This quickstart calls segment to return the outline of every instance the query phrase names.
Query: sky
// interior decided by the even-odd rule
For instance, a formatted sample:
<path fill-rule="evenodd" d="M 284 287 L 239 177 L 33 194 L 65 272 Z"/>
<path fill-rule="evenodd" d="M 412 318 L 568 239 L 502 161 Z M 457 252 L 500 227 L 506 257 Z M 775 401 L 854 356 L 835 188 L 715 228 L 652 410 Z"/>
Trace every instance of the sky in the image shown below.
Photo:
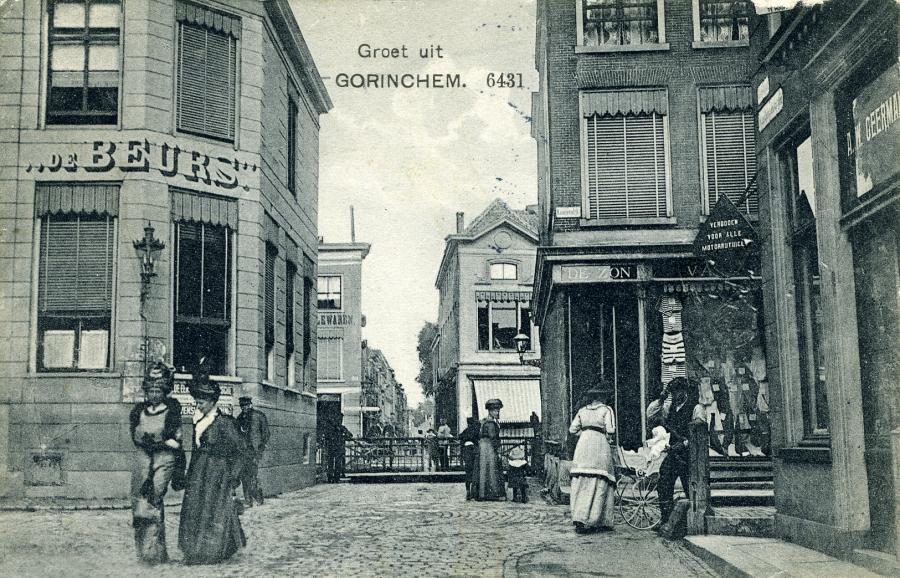
<path fill-rule="evenodd" d="M 320 119 L 319 234 L 327 242 L 351 241 L 350 206 L 354 207 L 356 241 L 372 244 L 363 266 L 362 309 L 368 323 L 362 331 L 370 346 L 382 350 L 414 408 L 423 398 L 418 375 L 417 334 L 426 321 L 437 322 L 439 296 L 435 283 L 447 236 L 455 232 L 456 212 L 464 212 L 466 225 L 498 197 L 515 210 L 536 203 L 536 143 L 530 136 L 531 93 L 538 90 L 538 77 L 534 68 L 535 0 L 289 0 L 334 107 Z M 511 73 L 515 87 L 489 85 L 502 72 L 505 81 Z M 401 86 L 382 86 L 391 80 L 380 75 L 393 75 Z M 417 83 L 427 76 L 430 87 Z M 433 87 L 436 75 L 443 88 Z"/>

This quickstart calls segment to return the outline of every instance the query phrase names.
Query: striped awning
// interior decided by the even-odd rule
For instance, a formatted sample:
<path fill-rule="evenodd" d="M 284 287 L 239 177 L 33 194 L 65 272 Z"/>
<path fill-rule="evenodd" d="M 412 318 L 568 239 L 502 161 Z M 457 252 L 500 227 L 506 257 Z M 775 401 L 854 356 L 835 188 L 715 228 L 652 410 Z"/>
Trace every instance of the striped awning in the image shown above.
<path fill-rule="evenodd" d="M 179 22 L 185 22 L 210 29 L 223 34 L 230 35 L 236 39 L 241 39 L 241 19 L 203 6 L 182 1 L 178 1 L 175 6 L 176 10 L 176 20 Z"/>
<path fill-rule="evenodd" d="M 651 90 L 597 91 L 581 92 L 581 100 L 582 116 L 590 117 L 596 114 L 600 116 L 635 115 L 656 113 L 662 115 L 667 115 L 667 91 L 659 89 Z"/>
<path fill-rule="evenodd" d="M 49 214 L 82 213 L 104 215 L 114 217 L 118 216 L 119 194 L 120 187 L 119 183 L 48 183 L 36 185 L 35 194 L 35 216 L 39 217 Z"/>
<path fill-rule="evenodd" d="M 237 203 L 235 199 L 206 194 L 170 187 L 172 207 L 171 205 L 171 214 L 174 221 L 200 222 L 214 225 L 227 226 L 235 231 L 237 227 Z"/>
<path fill-rule="evenodd" d="M 532 294 L 531 292 L 515 291 L 476 291 L 476 301 L 482 302 L 486 302 L 490 301 L 495 302 L 530 302 Z"/>
<path fill-rule="evenodd" d="M 540 380 L 536 378 L 532 379 L 514 379 L 493 378 L 489 379 L 472 379 L 476 404 L 479 413 L 478 420 L 487 416 L 487 411 L 484 407 L 485 402 L 492 398 L 500 399 L 503 404 L 500 414 L 500 424 L 513 423 L 529 423 L 532 411 L 541 417 Z"/>
<path fill-rule="evenodd" d="M 715 86 L 713 87 L 702 87 L 698 89 L 698 95 L 701 114 L 713 111 L 726 112 L 746 111 L 752 109 L 752 94 L 749 86 Z"/>

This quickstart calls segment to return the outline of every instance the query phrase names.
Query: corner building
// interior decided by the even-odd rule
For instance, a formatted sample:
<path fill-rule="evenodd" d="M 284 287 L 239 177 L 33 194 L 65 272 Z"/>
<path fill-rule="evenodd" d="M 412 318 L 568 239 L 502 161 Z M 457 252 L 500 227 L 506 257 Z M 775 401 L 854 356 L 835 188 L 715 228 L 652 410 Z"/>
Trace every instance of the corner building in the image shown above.
<path fill-rule="evenodd" d="M 758 20 L 750 2 L 581 0 L 538 0 L 536 60 L 541 89 L 533 97 L 533 135 L 538 144 L 538 194 L 540 223 L 532 308 L 536 324 L 540 326 L 542 417 L 546 451 L 566 460 L 567 429 L 585 390 L 604 381 L 614 386 L 619 443 L 627 450 L 639 447 L 647 434 L 646 406 L 673 377 L 684 376 L 698 383 L 721 450 L 733 456 L 768 454 L 768 384 L 760 269 L 754 243 L 738 256 L 738 266 L 727 272 L 696 255 L 692 244 L 720 198 L 727 197 L 752 228 L 758 225 L 759 200 L 754 180 L 756 170 L 754 109 L 750 81 L 749 34 Z"/>
<path fill-rule="evenodd" d="M 231 413 L 238 395 L 249 395 L 268 417 L 273 436 L 259 475 L 266 492 L 281 492 L 313 483 L 316 415 L 314 338 L 317 237 L 318 118 L 332 106 L 287 1 L 27 0 L 8 6 L 0 25 L 4 44 L 2 158 L 0 225 L 6 233 L 0 248 L 3 344 L 0 354 L 0 491 L 10 497 L 120 498 L 128 494 L 134 448 L 129 435 L 128 412 L 140 398 L 145 363 L 158 358 L 176 367 L 176 394 L 185 406 L 184 439 L 191 440 L 192 401 L 186 387 L 194 367 L 203 362 L 223 391 L 219 407 Z M 145 283 L 134 242 L 143 238 L 148 225 L 163 246 Z"/>
<path fill-rule="evenodd" d="M 785 539 L 872 567 L 881 573 L 896 572 L 900 550 L 900 390 L 897 385 L 900 320 L 900 239 L 898 235 L 900 183 L 900 77 L 898 61 L 900 38 L 900 8 L 894 1 L 835 1 L 772 13 L 752 36 L 753 56 L 761 64 L 752 81 L 758 105 L 758 150 L 762 215 L 768 235 L 763 254 L 767 309 L 777 313 L 768 327 L 772 387 L 773 445 L 777 450 L 775 464 L 776 532 Z M 892 560 L 893 571 L 880 566 Z"/>

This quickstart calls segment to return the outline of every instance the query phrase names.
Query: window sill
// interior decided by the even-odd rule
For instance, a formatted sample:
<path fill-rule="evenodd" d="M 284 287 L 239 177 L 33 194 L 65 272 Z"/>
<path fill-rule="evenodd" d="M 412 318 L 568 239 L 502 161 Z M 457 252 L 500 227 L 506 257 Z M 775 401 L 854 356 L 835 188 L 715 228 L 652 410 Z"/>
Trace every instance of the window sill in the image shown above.
<path fill-rule="evenodd" d="M 44 371 L 30 372 L 29 377 L 34 378 L 55 378 L 64 377 L 68 378 L 115 379 L 122 378 L 122 374 L 117 372 L 106 372 L 98 370 L 85 370 L 81 371 L 77 370 L 72 371 L 68 370 L 42 370 Z"/>
<path fill-rule="evenodd" d="M 731 41 L 692 41 L 692 49 L 705 49 L 710 48 L 714 49 L 719 48 L 740 48 L 749 46 L 749 42 L 748 38 L 743 40 Z"/>
<path fill-rule="evenodd" d="M 225 375 L 210 375 L 209 377 L 211 381 L 224 383 L 241 384 L 244 380 L 240 377 Z M 193 374 L 183 373 L 174 373 L 174 380 L 191 381 L 193 377 Z"/>
<path fill-rule="evenodd" d="M 785 462 L 796 463 L 807 463 L 828 464 L 832 463 L 831 447 L 796 447 L 782 448 L 777 453 L 777 457 Z"/>
<path fill-rule="evenodd" d="M 575 53 L 608 53 L 631 52 L 658 51 L 667 51 L 671 48 L 669 43 L 658 43 L 656 44 L 622 45 L 598 46 L 574 46 Z"/>
<path fill-rule="evenodd" d="M 306 391 L 299 392 L 301 396 L 306 397 L 313 399 L 317 399 L 317 395 L 315 393 Z"/>
<path fill-rule="evenodd" d="M 613 227 L 634 226 L 641 227 L 645 226 L 668 225 L 676 225 L 678 220 L 674 217 L 665 217 L 661 218 L 627 218 L 605 219 L 580 219 L 579 223 L 581 227 Z"/>

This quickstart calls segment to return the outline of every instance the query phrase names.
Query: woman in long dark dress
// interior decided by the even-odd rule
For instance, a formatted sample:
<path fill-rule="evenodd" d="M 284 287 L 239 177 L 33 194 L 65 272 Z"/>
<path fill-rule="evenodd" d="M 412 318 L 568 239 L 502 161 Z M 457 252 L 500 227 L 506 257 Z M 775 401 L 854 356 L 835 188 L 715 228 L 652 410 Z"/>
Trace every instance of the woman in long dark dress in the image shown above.
<path fill-rule="evenodd" d="M 169 395 L 174 388 L 172 369 L 162 363 L 157 363 L 148 368 L 142 387 L 146 400 L 137 404 L 130 413 L 130 435 L 137 449 L 132 479 L 131 497 L 136 550 L 141 561 L 153 565 L 168 561 L 165 532 L 164 506 L 163 499 L 170 483 L 176 491 L 183 488 L 185 463 L 181 430 L 181 404 Z"/>
<path fill-rule="evenodd" d="M 184 563 L 188 565 L 217 563 L 227 559 L 246 544 L 245 538 L 234 502 L 233 492 L 239 483 L 239 476 L 245 460 L 249 458 L 246 442 L 239 432 L 232 417 L 219 412 L 215 406 L 220 394 L 219 387 L 203 375 L 196 375 L 189 389 L 198 406 L 193 416 L 194 428 L 194 442 L 180 518 L 179 546 L 184 554 Z"/>
<path fill-rule="evenodd" d="M 500 433 L 499 416 L 500 410 L 503 406 L 499 399 L 492 399 L 485 403 L 489 415 L 481 421 L 479 435 L 477 454 L 477 473 L 475 481 L 476 487 L 475 499 L 481 501 L 494 501 L 506 498 L 506 492 L 502 477 L 502 468 L 500 462 Z"/>

